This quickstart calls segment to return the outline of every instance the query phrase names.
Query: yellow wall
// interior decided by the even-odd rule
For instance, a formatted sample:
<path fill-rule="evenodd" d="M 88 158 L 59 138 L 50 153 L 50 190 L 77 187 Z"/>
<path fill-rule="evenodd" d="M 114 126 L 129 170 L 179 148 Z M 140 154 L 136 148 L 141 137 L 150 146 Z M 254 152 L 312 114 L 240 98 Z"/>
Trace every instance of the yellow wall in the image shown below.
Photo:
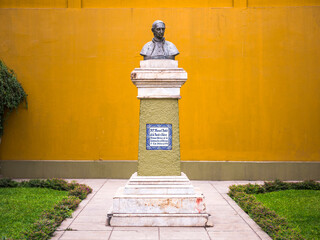
<path fill-rule="evenodd" d="M 139 102 L 136 98 L 137 90 L 130 80 L 130 72 L 139 65 L 139 53 L 143 45 L 152 38 L 151 25 L 154 20 L 161 19 L 167 24 L 166 39 L 173 42 L 181 53 L 177 58 L 179 65 L 189 73 L 189 79 L 181 90 L 180 112 L 181 159 L 186 160 L 309 161 L 320 161 L 320 72 L 319 68 L 320 48 L 320 2 L 315 0 L 301 1 L 270 1 L 270 8 L 265 0 L 205 1 L 161 1 L 162 6 L 156 6 L 153 1 L 104 1 L 100 0 L 38 1 L 0 0 L 0 58 L 17 73 L 19 80 L 28 94 L 29 110 L 21 109 L 10 116 L 5 126 L 5 131 L 0 148 L 0 159 L 38 160 L 42 159 L 75 160 L 81 159 L 126 160 L 136 160 L 138 153 Z"/>

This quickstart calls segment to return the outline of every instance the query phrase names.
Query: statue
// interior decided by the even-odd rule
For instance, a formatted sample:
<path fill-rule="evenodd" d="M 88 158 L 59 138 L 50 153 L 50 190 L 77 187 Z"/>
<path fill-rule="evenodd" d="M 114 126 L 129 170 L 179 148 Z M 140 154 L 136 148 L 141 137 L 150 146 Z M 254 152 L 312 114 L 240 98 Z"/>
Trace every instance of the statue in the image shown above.
<path fill-rule="evenodd" d="M 153 59 L 170 59 L 174 60 L 175 56 L 179 54 L 179 52 L 174 44 L 170 42 L 165 40 L 164 35 L 165 29 L 165 25 L 163 21 L 159 20 L 156 20 L 152 25 L 152 29 L 151 29 L 154 35 L 154 38 L 149 42 L 144 45 L 140 53 L 144 58 L 144 60 Z"/>

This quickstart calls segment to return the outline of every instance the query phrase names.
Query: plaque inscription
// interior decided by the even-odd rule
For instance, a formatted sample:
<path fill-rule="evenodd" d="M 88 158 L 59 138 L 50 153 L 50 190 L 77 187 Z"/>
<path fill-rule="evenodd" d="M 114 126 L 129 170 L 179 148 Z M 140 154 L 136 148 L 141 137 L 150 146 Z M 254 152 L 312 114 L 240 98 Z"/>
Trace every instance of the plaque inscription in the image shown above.
<path fill-rule="evenodd" d="M 149 150 L 172 150 L 172 124 L 146 124 L 146 149 Z"/>

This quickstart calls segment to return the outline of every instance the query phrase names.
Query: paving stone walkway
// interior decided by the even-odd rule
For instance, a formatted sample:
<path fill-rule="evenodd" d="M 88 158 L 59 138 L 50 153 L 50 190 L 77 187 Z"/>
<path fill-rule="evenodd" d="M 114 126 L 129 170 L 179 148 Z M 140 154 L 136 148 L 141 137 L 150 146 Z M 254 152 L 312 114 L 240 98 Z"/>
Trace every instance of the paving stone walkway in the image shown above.
<path fill-rule="evenodd" d="M 77 210 L 73 213 L 73 217 L 65 220 L 55 233 L 52 239 L 71 240 L 79 239 L 92 240 L 98 240 L 102 239 L 107 240 L 230 240 L 270 240 L 271 238 L 251 219 L 238 206 L 227 194 L 229 186 L 235 184 L 246 184 L 250 181 L 192 181 L 193 186 L 200 188 L 204 194 L 206 202 L 207 210 L 211 215 L 211 221 L 214 226 L 206 228 L 200 227 L 115 227 L 105 226 L 107 213 L 112 205 L 112 198 L 118 188 L 125 185 L 128 180 L 100 179 L 75 179 L 78 183 L 83 183 L 91 187 L 93 191 L 86 199 L 82 201 Z M 249 183 L 263 183 L 261 182 L 251 182 Z"/>

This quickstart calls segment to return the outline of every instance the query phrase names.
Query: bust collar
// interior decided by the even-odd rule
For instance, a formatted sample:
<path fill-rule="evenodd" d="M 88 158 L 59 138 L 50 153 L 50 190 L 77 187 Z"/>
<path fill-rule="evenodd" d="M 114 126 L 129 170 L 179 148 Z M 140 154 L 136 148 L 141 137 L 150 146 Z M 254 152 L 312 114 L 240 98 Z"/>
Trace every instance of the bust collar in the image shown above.
<path fill-rule="evenodd" d="M 160 40 L 159 40 L 155 38 L 152 39 L 152 42 L 157 43 L 164 43 L 165 42 L 165 38 L 164 37 Z"/>

